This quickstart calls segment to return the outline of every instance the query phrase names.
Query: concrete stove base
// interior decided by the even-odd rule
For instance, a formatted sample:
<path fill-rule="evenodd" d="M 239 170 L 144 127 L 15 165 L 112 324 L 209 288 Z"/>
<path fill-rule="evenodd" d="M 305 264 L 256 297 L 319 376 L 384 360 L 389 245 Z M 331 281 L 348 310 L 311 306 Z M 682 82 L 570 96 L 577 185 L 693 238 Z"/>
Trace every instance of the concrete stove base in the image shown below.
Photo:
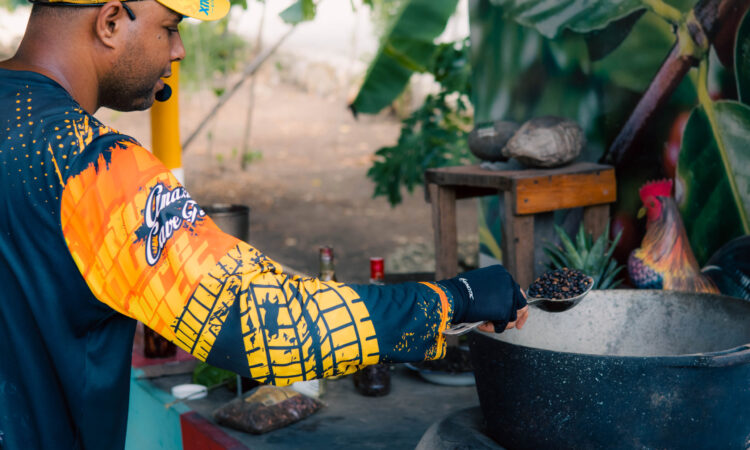
<path fill-rule="evenodd" d="M 419 442 L 415 450 L 458 450 L 462 449 L 483 450 L 504 450 L 504 448 L 484 434 L 484 421 L 480 407 L 471 407 L 449 414 L 429 427 Z"/>

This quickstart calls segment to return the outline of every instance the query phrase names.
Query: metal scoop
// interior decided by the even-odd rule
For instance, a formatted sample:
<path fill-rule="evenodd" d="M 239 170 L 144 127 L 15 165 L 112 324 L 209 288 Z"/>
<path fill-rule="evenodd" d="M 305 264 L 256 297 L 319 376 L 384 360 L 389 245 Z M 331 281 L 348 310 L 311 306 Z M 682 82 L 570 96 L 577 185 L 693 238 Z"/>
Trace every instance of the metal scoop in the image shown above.
<path fill-rule="evenodd" d="M 574 297 L 562 299 L 553 299 L 536 297 L 534 298 L 527 298 L 527 304 L 535 306 L 547 312 L 561 312 L 573 308 L 593 289 L 594 281 L 592 277 L 588 277 L 589 281 L 588 286 L 584 292 Z M 472 323 L 463 323 L 457 324 L 443 331 L 443 335 L 455 336 L 462 335 L 470 331 L 480 325 L 487 321 L 480 321 Z"/>

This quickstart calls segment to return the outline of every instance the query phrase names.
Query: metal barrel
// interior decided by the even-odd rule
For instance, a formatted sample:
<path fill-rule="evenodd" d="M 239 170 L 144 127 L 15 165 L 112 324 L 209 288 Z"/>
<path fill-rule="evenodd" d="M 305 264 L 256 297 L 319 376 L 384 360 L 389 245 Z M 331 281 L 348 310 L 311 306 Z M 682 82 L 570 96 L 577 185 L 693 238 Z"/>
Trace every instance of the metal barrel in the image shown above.
<path fill-rule="evenodd" d="M 249 228 L 250 230 L 250 208 L 246 205 L 222 203 L 217 203 L 201 207 L 206 213 L 216 224 L 222 231 L 235 237 L 243 241 L 247 242 L 250 237 Z"/>

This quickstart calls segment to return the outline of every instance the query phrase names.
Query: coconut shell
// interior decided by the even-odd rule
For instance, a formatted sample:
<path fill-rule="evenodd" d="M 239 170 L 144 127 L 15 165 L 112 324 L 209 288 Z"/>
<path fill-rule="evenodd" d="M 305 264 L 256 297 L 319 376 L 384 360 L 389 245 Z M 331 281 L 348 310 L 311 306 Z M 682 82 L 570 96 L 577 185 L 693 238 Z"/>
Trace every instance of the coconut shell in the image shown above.
<path fill-rule="evenodd" d="M 531 167 L 551 168 L 564 165 L 572 161 L 579 156 L 585 144 L 585 136 L 579 125 L 574 121 L 559 117 L 545 116 L 531 119 L 523 124 L 507 143 L 501 152 L 506 158 L 514 158 L 526 166 Z"/>
<path fill-rule="evenodd" d="M 502 150 L 513 135 L 520 127 L 518 123 L 507 121 L 497 121 L 490 123 L 478 124 L 470 133 L 468 137 L 468 143 L 470 151 L 481 160 L 494 162 L 501 161 L 506 161 L 510 158 L 502 154 Z"/>

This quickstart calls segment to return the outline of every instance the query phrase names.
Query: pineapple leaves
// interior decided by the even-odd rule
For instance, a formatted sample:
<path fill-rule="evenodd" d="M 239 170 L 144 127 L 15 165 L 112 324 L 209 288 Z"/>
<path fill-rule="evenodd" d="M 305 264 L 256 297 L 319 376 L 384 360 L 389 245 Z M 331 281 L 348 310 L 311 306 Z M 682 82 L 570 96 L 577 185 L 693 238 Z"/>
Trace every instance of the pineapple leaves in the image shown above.
<path fill-rule="evenodd" d="M 566 260 L 570 262 L 570 267 L 575 268 L 583 268 L 583 262 L 578 251 L 574 245 L 565 231 L 559 226 L 555 225 L 555 229 L 558 234 L 560 238 L 567 256 Z"/>
<path fill-rule="evenodd" d="M 558 269 L 566 267 L 582 271 L 594 279 L 594 289 L 612 289 L 623 281 L 616 278 L 625 266 L 618 266 L 616 261 L 612 257 L 615 248 L 621 237 L 621 231 L 611 243 L 608 238 L 609 234 L 609 224 L 602 234 L 594 241 L 592 235 L 586 233 L 581 223 L 575 237 L 575 243 L 560 226 L 555 225 L 555 230 L 560 240 L 561 246 L 548 245 L 543 250 L 550 260 L 549 269 Z"/>

